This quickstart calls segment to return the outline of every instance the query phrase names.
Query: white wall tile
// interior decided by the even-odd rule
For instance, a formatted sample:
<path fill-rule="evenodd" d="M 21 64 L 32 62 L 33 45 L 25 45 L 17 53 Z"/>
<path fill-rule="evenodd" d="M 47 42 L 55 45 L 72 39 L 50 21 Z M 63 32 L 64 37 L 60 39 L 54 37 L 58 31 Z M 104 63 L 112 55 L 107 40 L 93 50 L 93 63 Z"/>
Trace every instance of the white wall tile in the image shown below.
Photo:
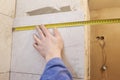
<path fill-rule="evenodd" d="M 35 0 L 29 0 L 29 4 L 28 5 L 28 0 L 17 0 L 17 4 L 16 15 L 16 17 L 28 16 L 27 15 L 26 13 L 33 10 L 40 9 L 46 7 L 50 7 L 54 8 L 58 10 L 60 9 L 60 7 L 66 6 L 70 6 L 71 10 L 73 11 L 80 10 L 84 10 L 84 7 L 87 5 L 83 5 L 87 2 L 83 0 L 50 0 L 52 1 L 46 0 L 39 0 L 33 1 Z"/>
<path fill-rule="evenodd" d="M 48 24 L 56 23 L 71 22 L 80 21 L 84 21 L 85 17 L 83 11 L 79 10 L 81 11 L 76 11 L 64 12 L 60 13 L 48 14 L 41 15 L 31 16 L 20 17 L 16 17 L 14 21 L 14 27 L 24 26 L 33 25 Z"/>
<path fill-rule="evenodd" d="M 41 75 L 29 74 L 23 73 L 19 73 L 11 72 L 10 77 L 11 75 L 10 80 L 40 80 Z M 73 78 L 73 80 L 83 80 L 85 79 Z"/>
<path fill-rule="evenodd" d="M 33 36 L 32 36 L 34 31 L 23 31 L 21 32 L 14 32 L 13 35 L 13 40 L 14 44 L 13 42 L 12 58 L 11 70 L 14 71 L 21 72 L 36 73 L 42 73 L 43 69 L 45 65 L 45 61 L 38 52 L 34 49 L 33 44 L 34 40 L 33 42 Z"/>
<path fill-rule="evenodd" d="M 84 78 L 84 64 L 85 66 L 84 61 L 84 51 L 83 50 L 85 49 L 81 50 L 82 49 L 79 43 L 78 45 L 71 47 L 67 47 L 65 50 L 65 54 L 67 59 L 69 63 L 73 69 L 75 73 L 73 73 L 74 77 L 80 78 Z"/>
<path fill-rule="evenodd" d="M 13 45 L 12 58 L 12 62 L 11 69 L 12 71 L 23 72 L 34 73 L 38 74 L 42 74 L 43 68 L 44 70 L 45 63 L 44 59 L 41 56 L 33 47 L 32 45 L 34 41 L 33 42 L 33 38 L 32 34 L 36 32 L 34 31 L 23 31 L 21 32 L 14 32 L 13 35 L 13 43 L 14 41 Z M 65 53 L 69 61 L 74 68 L 76 72 L 79 77 L 84 76 L 83 73 L 84 75 L 84 36 L 83 38 L 84 34 L 84 28 L 82 27 L 79 27 L 75 28 L 71 29 L 73 28 L 65 29 L 66 28 L 60 29 L 59 30 L 62 34 L 63 40 L 64 38 L 65 48 Z"/>
<path fill-rule="evenodd" d="M 0 73 L 0 80 L 9 80 L 9 73 Z"/>
<path fill-rule="evenodd" d="M 0 0 L 0 14 L 2 14 L 12 17 L 14 17 L 15 9 L 15 4 L 16 0 Z"/>
<path fill-rule="evenodd" d="M 11 75 L 10 80 L 39 80 L 40 79 L 40 75 L 29 74 L 21 73 L 17 73 L 11 72 L 10 77 Z"/>
<path fill-rule="evenodd" d="M 33 37 L 32 35 L 37 32 L 34 30 L 30 30 L 32 31 L 22 31 L 14 32 L 13 35 L 13 39 L 12 54 L 12 58 L 11 71 L 27 73 L 42 74 L 45 65 L 45 61 L 37 51 L 32 47 L 34 40 L 33 42 Z M 74 73 L 73 73 L 74 77 L 78 77 L 80 78 L 84 76 L 84 27 L 82 26 L 77 27 L 76 25 L 76 27 L 62 28 L 59 29 L 60 32 L 63 38 L 65 46 L 65 53 L 67 57 L 69 63 L 70 63 L 74 70 L 77 76 L 74 75 Z M 54 22 L 54 21 L 56 22 L 58 21 L 59 23 L 59 17 L 61 22 L 64 21 L 82 20 L 84 20 L 84 17 L 82 12 L 68 12 L 68 13 L 64 13 L 54 14 L 51 16 L 57 16 L 56 19 L 52 18 L 48 18 L 48 16 L 50 15 L 38 16 L 40 17 L 35 17 L 36 19 L 40 18 L 39 22 L 44 21 L 46 23 L 50 23 L 49 21 Z M 27 20 L 27 24 L 24 25 L 28 25 L 31 24 L 35 22 L 35 20 L 31 21 L 29 18 L 27 19 L 26 17 L 25 21 L 21 21 L 25 19 L 22 19 L 21 18 L 16 20 L 18 21 L 14 23 L 16 24 L 19 23 L 19 25 L 23 25 Z M 70 15 L 74 15 L 71 18 Z M 32 16 L 31 20 L 33 18 Z M 46 19 L 47 17 L 47 20 L 44 19 Z M 31 22 L 29 23 L 30 20 Z M 68 15 L 66 14 L 70 14 Z M 63 21 L 62 19 L 63 17 Z"/>
<path fill-rule="evenodd" d="M 7 16 L 3 15 L 0 14 L 0 72 L 8 72 L 10 69 L 10 64 L 11 52 L 12 38 L 12 31 L 13 19 Z"/>

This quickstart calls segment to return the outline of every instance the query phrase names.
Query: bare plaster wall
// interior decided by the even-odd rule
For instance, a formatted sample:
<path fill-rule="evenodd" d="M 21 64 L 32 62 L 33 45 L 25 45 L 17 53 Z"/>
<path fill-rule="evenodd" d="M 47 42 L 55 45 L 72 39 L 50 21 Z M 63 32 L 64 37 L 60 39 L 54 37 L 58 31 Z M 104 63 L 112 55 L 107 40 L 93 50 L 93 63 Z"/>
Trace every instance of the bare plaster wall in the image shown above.
<path fill-rule="evenodd" d="M 120 41 L 119 43 L 120 39 L 120 24 L 107 24 L 105 25 L 99 25 L 91 26 L 91 45 L 90 50 L 91 66 L 91 70 L 90 72 L 91 76 L 91 80 L 119 80 L 120 78 L 120 63 L 119 65 L 120 57 Z M 118 7 L 115 7 L 111 8 L 105 8 L 97 10 L 94 10 L 90 11 L 91 20 L 92 19 L 105 19 L 116 18 L 120 18 L 120 8 Z M 102 65 L 103 65 L 103 60 L 101 46 L 100 48 L 99 41 L 95 38 L 98 36 L 104 36 L 105 38 L 105 48 L 104 48 L 107 60 L 106 64 L 107 66 L 107 71 L 102 73 L 100 70 Z M 104 78 L 106 77 L 107 79 Z"/>

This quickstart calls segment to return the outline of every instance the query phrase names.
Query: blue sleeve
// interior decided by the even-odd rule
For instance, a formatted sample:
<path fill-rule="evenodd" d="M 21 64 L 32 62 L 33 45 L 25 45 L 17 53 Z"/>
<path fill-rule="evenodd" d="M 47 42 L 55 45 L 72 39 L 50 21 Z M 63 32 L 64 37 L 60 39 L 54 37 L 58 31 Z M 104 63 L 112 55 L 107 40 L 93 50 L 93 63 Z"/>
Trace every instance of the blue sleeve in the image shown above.
<path fill-rule="evenodd" d="M 49 61 L 48 62 L 46 65 L 45 69 L 42 75 L 40 80 L 73 80 L 71 75 L 67 68 L 65 66 L 63 62 L 60 58 L 56 58 L 52 59 Z"/>

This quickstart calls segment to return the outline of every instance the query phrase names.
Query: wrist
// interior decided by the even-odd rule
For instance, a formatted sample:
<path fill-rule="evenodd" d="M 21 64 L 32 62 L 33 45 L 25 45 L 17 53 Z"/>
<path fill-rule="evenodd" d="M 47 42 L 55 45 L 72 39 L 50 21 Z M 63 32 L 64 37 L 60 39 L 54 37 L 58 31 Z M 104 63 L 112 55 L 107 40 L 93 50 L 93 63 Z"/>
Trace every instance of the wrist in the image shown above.
<path fill-rule="evenodd" d="M 45 56 L 47 57 L 45 58 L 47 62 L 52 59 L 55 58 L 60 58 L 61 60 L 61 55 L 47 55 L 49 56 Z"/>

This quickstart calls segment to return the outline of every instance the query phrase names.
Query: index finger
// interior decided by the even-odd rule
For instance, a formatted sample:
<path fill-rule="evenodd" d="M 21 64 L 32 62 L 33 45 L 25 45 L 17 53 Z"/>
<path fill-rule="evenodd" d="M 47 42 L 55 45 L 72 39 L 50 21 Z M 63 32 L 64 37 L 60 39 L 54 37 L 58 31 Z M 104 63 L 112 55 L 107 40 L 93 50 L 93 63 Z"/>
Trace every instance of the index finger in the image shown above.
<path fill-rule="evenodd" d="M 47 28 L 43 25 L 40 26 L 40 27 L 42 31 L 45 36 L 49 36 L 50 34 L 50 33 Z"/>
<path fill-rule="evenodd" d="M 40 28 L 40 26 L 37 26 L 36 29 L 41 38 L 44 38 L 45 37 L 43 33 Z"/>

